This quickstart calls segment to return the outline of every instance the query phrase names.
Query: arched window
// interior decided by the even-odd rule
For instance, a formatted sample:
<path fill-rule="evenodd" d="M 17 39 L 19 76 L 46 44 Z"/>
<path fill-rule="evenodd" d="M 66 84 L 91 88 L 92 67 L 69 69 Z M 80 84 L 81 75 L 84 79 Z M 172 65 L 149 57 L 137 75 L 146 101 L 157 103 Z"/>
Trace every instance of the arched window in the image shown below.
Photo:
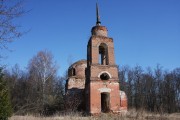
<path fill-rule="evenodd" d="M 74 67 L 72 70 L 72 76 L 75 76 L 76 75 L 76 71 Z"/>
<path fill-rule="evenodd" d="M 107 73 L 103 73 L 100 75 L 100 79 L 103 80 L 109 80 L 110 78 L 110 77 Z"/>
<path fill-rule="evenodd" d="M 106 44 L 105 43 L 101 43 L 99 46 L 99 64 L 104 65 L 108 65 L 108 48 Z"/>

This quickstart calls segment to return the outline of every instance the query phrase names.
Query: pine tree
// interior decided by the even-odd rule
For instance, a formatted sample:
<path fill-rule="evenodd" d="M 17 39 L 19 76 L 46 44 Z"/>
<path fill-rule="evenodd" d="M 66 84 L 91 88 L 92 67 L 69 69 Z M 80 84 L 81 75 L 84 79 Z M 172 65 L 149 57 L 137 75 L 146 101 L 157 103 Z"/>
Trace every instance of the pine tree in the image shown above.
<path fill-rule="evenodd" d="M 3 80 L 3 77 L 2 68 L 0 68 L 0 120 L 7 120 L 9 116 L 10 117 L 12 113 L 12 110 L 10 100 L 8 89 L 7 83 Z"/>

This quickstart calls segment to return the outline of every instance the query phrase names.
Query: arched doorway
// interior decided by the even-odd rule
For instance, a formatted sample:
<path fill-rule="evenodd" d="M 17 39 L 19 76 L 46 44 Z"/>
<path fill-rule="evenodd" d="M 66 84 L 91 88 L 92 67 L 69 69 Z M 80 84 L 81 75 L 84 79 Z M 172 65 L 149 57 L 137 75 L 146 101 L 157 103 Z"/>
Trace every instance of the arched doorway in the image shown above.
<path fill-rule="evenodd" d="M 101 112 L 102 112 L 106 113 L 110 111 L 110 94 L 108 93 L 101 93 Z"/>

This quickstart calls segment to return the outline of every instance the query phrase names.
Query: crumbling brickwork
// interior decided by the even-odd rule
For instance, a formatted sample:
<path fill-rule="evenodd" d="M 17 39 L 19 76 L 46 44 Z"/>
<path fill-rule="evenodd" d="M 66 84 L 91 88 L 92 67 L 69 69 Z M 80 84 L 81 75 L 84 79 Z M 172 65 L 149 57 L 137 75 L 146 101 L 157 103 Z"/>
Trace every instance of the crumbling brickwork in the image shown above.
<path fill-rule="evenodd" d="M 87 66 L 87 64 L 86 60 L 81 60 L 77 62 L 76 62 L 69 67 L 68 72 L 68 78 L 66 82 L 66 89 L 65 87 L 66 91 L 65 100 L 66 104 L 65 102 L 66 109 L 73 110 L 77 110 L 86 109 L 82 107 L 86 105 L 84 105 L 84 97 L 85 81 L 85 70 Z"/>
<path fill-rule="evenodd" d="M 127 111 L 127 105 L 128 107 L 127 102 L 127 97 L 124 91 L 120 91 L 120 111 L 124 113 L 128 112 Z"/>

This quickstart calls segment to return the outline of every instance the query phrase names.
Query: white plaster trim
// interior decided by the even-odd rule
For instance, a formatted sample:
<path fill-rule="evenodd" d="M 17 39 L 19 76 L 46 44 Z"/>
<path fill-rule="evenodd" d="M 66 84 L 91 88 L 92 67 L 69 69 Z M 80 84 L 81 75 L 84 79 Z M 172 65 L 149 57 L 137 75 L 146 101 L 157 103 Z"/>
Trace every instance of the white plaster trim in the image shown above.
<path fill-rule="evenodd" d="M 109 88 L 102 88 L 98 89 L 101 93 L 106 92 L 110 93 L 111 91 L 111 89 Z"/>
<path fill-rule="evenodd" d="M 125 92 L 120 90 L 119 92 L 120 94 L 120 98 L 122 99 L 126 99 L 127 97 Z"/>
<path fill-rule="evenodd" d="M 112 77 L 110 73 L 106 71 L 103 71 L 99 73 L 98 76 L 100 79 L 100 75 L 104 73 L 107 73 L 111 79 Z"/>

